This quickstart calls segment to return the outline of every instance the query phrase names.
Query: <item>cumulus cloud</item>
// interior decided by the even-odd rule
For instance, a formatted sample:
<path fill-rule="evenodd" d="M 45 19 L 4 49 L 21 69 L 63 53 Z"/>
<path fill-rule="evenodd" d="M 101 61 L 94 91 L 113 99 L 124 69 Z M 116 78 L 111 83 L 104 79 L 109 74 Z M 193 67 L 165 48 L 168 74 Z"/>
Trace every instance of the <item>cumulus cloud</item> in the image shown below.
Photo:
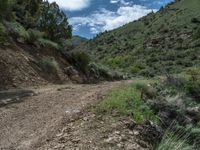
<path fill-rule="evenodd" d="M 133 3 L 130 1 L 129 2 L 124 0 L 110 0 L 111 5 L 112 4 L 114 4 L 121 3 L 119 4 L 127 6 Z"/>
<path fill-rule="evenodd" d="M 105 31 L 106 30 L 111 30 L 121 26 L 125 24 L 138 19 L 142 17 L 155 10 L 152 10 L 140 5 L 134 5 L 130 6 L 120 6 L 116 12 L 104 9 L 99 10 L 88 16 L 84 17 L 73 17 L 69 19 L 69 21 L 73 26 L 76 31 L 78 31 L 81 26 L 85 26 L 89 28 L 92 34 L 93 33 L 94 34 Z"/>
<path fill-rule="evenodd" d="M 50 2 L 56 2 L 61 8 L 71 11 L 76 11 L 81 10 L 88 7 L 90 5 L 90 1 L 92 0 L 47 0 Z"/>

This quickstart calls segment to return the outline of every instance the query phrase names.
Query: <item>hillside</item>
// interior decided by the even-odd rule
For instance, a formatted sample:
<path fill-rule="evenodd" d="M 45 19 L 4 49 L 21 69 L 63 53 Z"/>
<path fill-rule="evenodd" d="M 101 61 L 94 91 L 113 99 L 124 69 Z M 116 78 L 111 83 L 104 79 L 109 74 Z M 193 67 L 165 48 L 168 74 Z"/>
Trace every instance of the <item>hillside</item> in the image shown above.
<path fill-rule="evenodd" d="M 199 60 L 200 52 L 199 50 L 200 46 L 200 0 L 176 0 L 176 2 L 172 3 L 161 9 L 155 13 L 151 13 L 137 21 L 132 22 L 112 31 L 106 32 L 100 34 L 95 38 L 87 42 L 83 45 L 79 46 L 78 50 L 79 49 L 84 50 L 88 52 L 96 58 L 96 61 L 100 61 L 108 66 L 115 69 L 119 69 L 126 72 L 138 75 L 153 76 L 156 74 L 159 74 L 167 72 L 171 73 L 174 72 L 179 72 L 186 68 L 194 66 L 198 66 L 200 64 Z"/>
<path fill-rule="evenodd" d="M 94 71 L 99 73 L 98 67 L 89 68 L 89 64 L 92 63 L 88 55 L 80 52 L 69 53 L 69 50 L 75 47 L 79 44 L 87 40 L 81 37 L 76 36 L 72 36 L 72 28 L 68 22 L 68 18 L 55 2 L 53 4 L 46 1 L 39 0 L 35 1 L 7 0 L 1 0 L 0 13 L 0 70 L 4 70 L 0 72 L 0 89 L 15 88 L 47 84 L 50 83 L 61 83 L 70 82 L 87 83 L 99 80 L 102 76 L 97 77 Z M 104 68 L 103 73 L 109 76 Z M 92 68 L 93 74 L 90 73 Z"/>
<path fill-rule="evenodd" d="M 84 74 L 80 71 L 76 70 L 75 66 L 71 63 L 61 51 L 63 47 L 63 39 L 69 40 L 71 37 L 71 27 L 68 23 L 67 18 L 61 11 L 56 3 L 50 3 L 39 0 L 38 1 L 2 0 L 0 11 L 1 11 L 0 20 L 0 69 L 4 71 L 0 71 L 0 89 L 15 88 L 39 85 L 42 85 L 50 83 L 77 82 L 84 82 Z"/>
<path fill-rule="evenodd" d="M 77 46 L 84 42 L 88 41 L 89 40 L 85 38 L 80 36 L 73 36 L 72 39 L 72 44 L 75 46 Z"/>

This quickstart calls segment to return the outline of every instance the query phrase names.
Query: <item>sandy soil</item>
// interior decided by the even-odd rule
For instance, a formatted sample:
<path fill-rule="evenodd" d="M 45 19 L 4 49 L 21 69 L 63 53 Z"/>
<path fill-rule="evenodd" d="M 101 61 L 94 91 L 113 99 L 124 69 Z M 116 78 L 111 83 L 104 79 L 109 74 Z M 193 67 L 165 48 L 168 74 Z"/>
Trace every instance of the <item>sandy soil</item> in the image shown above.
<path fill-rule="evenodd" d="M 130 81 L 121 81 L 119 82 L 109 82 L 103 83 L 96 85 L 55 85 L 43 87 L 36 89 L 30 89 L 36 91 L 37 95 L 25 98 L 23 98 L 21 102 L 8 105 L 5 107 L 0 108 L 0 150 L 28 150 L 43 149 L 42 147 L 61 130 L 66 126 L 66 124 L 80 115 L 90 106 L 96 104 L 105 94 L 109 92 L 110 89 L 130 83 Z"/>

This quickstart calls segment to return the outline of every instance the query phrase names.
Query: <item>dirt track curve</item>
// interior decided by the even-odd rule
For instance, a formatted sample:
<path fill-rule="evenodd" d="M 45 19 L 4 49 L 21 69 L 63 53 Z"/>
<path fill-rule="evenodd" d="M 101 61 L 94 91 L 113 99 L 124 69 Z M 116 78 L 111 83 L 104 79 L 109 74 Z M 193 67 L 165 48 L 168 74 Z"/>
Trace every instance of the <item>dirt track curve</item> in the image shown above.
<path fill-rule="evenodd" d="M 54 135 L 57 131 L 63 127 L 63 122 L 68 120 L 83 112 L 89 106 L 94 104 L 101 100 L 103 95 L 109 92 L 109 90 L 115 87 L 122 86 L 130 82 L 131 81 L 120 81 L 118 82 L 109 82 L 103 83 L 96 85 L 76 85 L 72 84 L 66 85 L 55 85 L 43 87 L 33 90 L 37 93 L 37 95 L 24 98 L 23 97 L 21 102 L 10 104 L 0 108 L 0 150 L 34 150 L 41 146 L 49 138 Z"/>

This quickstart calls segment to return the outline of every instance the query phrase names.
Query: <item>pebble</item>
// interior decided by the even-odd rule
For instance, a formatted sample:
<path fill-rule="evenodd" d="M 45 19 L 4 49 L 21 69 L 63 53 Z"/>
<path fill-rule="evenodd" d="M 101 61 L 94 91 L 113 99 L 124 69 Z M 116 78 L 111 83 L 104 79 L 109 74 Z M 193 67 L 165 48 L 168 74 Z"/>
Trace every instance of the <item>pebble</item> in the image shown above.
<path fill-rule="evenodd" d="M 133 134 L 135 135 L 139 135 L 139 132 L 138 131 L 134 131 Z"/>

